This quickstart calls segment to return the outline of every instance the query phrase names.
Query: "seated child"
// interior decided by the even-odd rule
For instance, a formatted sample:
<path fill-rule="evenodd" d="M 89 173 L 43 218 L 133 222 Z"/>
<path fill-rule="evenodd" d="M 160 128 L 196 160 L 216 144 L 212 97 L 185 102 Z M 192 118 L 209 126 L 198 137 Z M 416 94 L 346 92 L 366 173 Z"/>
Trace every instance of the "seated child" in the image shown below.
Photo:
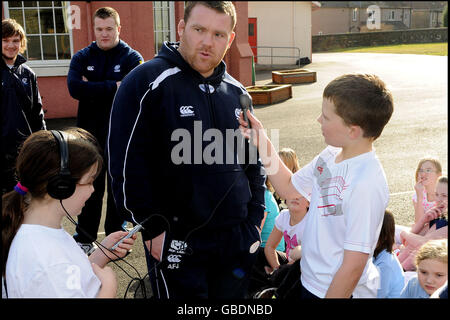
<path fill-rule="evenodd" d="M 431 240 L 427 242 L 418 250 L 415 261 L 417 269 L 417 275 L 410 279 L 401 294 L 401 298 L 428 298 L 438 289 L 444 285 L 448 278 L 448 242 L 445 238 L 441 240 Z"/>
<path fill-rule="evenodd" d="M 393 214 L 388 210 L 386 210 L 377 246 L 374 252 L 373 259 L 374 265 L 379 269 L 380 275 L 380 287 L 377 293 L 377 298 L 399 298 L 402 290 L 405 285 L 405 279 L 402 267 L 397 257 L 393 252 L 394 237 L 395 229 L 395 222 Z"/>
<path fill-rule="evenodd" d="M 426 242 L 431 239 L 446 239 L 448 236 L 448 222 L 447 218 L 448 206 L 448 177 L 440 177 L 437 182 L 435 195 L 436 199 L 436 204 L 431 208 L 411 227 L 410 231 L 402 231 L 400 235 L 403 245 L 400 250 L 398 257 L 405 271 L 410 271 L 415 270 L 414 259 L 417 249 Z"/>
<path fill-rule="evenodd" d="M 297 172 L 300 168 L 298 157 L 294 150 L 286 147 L 281 149 L 278 153 L 278 154 L 280 158 L 289 170 L 293 173 Z M 281 199 L 274 191 L 274 196 L 277 203 L 280 209 L 280 210 L 288 208 L 285 199 Z"/>
<path fill-rule="evenodd" d="M 272 231 L 266 244 L 264 251 L 267 261 L 268 262 L 272 272 L 280 267 L 280 263 L 278 259 L 278 255 L 276 253 L 276 247 L 283 239 L 286 244 L 286 256 L 288 263 L 292 263 L 300 258 L 302 254 L 298 254 L 294 259 L 291 255 L 291 250 L 301 245 L 301 237 L 303 233 L 304 225 L 304 218 L 308 210 L 309 202 L 305 197 L 301 196 L 299 198 L 287 201 L 288 205 L 288 209 L 283 210 L 277 218 L 275 222 L 275 226 Z"/>
<path fill-rule="evenodd" d="M 265 204 L 266 208 L 264 214 L 263 220 L 261 222 L 261 247 L 264 248 L 266 244 L 268 238 L 273 228 L 275 223 L 275 219 L 279 216 L 279 209 L 274 197 L 273 192 L 274 191 L 269 179 L 266 179 L 266 188 L 264 198 L 265 196 Z M 280 242 L 276 249 L 282 252 L 286 251 L 285 250 L 285 242 Z"/>
<path fill-rule="evenodd" d="M 275 222 L 275 226 L 271 233 L 264 249 L 265 259 L 265 263 L 270 265 L 266 267 L 266 272 L 270 274 L 269 280 L 270 288 L 260 292 L 254 297 L 261 298 L 272 298 L 273 296 L 285 298 L 295 283 L 300 277 L 300 266 L 299 261 L 301 257 L 301 239 L 305 224 L 305 216 L 308 210 L 309 201 L 301 195 L 299 198 L 287 201 L 288 209 L 282 210 Z M 277 245 L 282 241 L 286 243 L 286 254 L 276 250 Z"/>
<path fill-rule="evenodd" d="M 415 179 L 416 183 L 414 187 L 415 191 L 413 198 L 413 202 L 415 213 L 414 222 L 418 222 L 419 219 L 423 216 L 426 211 L 435 205 L 436 198 L 435 195 L 435 187 L 438 179 L 442 174 L 442 168 L 441 164 L 438 160 L 434 158 L 428 157 L 420 160 L 415 174 Z"/>
<path fill-rule="evenodd" d="M 412 197 L 414 209 L 414 223 L 418 222 L 420 218 L 424 217 L 425 212 L 435 205 L 435 187 L 438 179 L 442 174 L 442 166 L 438 159 L 431 157 L 427 157 L 420 160 L 416 169 L 415 176 L 415 184 L 414 186 L 415 192 Z M 401 244 L 400 233 L 403 231 L 409 231 L 409 227 L 400 225 L 396 225 L 396 233 L 395 240 L 397 245 Z"/>

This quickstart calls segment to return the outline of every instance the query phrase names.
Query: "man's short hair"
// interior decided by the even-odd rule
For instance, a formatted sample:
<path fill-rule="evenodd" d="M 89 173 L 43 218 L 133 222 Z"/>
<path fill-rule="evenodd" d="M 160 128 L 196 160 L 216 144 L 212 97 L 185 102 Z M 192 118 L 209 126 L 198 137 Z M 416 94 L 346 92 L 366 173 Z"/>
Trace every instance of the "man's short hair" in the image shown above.
<path fill-rule="evenodd" d="M 187 1 L 185 5 L 184 14 L 184 22 L 187 23 L 189 17 L 192 10 L 196 5 L 200 4 L 206 7 L 214 10 L 220 13 L 224 13 L 230 16 L 232 20 L 232 26 L 231 30 L 235 29 L 236 21 L 236 13 L 234 4 L 230 1 Z"/>
<path fill-rule="evenodd" d="M 20 53 L 24 53 L 27 47 L 27 38 L 25 34 L 24 30 L 20 24 L 15 21 L 17 20 L 13 19 L 9 18 L 10 19 L 6 19 L 2 20 L 2 39 L 7 38 L 13 36 L 19 35 L 21 43 L 21 46 L 19 51 Z"/>
<path fill-rule="evenodd" d="M 97 17 L 102 19 L 106 19 L 110 17 L 112 17 L 114 20 L 116 24 L 116 26 L 120 26 L 120 18 L 118 13 L 114 8 L 110 7 L 103 7 L 96 10 L 93 16 L 93 20 Z"/>
<path fill-rule="evenodd" d="M 372 137 L 375 140 L 380 136 L 385 126 L 391 118 L 394 107 L 392 94 L 386 87 L 385 83 L 376 75 L 364 74 L 346 74 L 335 79 L 328 84 L 324 90 L 323 97 L 331 100 L 334 104 L 336 109 L 336 113 L 342 118 L 347 125 L 356 125 L 362 128 L 364 138 Z"/>

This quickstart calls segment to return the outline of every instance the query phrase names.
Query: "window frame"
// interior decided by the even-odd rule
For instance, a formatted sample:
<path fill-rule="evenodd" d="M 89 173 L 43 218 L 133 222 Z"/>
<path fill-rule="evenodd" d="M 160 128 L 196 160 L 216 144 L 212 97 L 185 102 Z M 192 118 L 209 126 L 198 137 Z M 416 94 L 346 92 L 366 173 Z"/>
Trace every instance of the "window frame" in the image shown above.
<path fill-rule="evenodd" d="M 61 76 L 67 76 L 68 74 L 71 59 L 74 55 L 73 42 L 73 33 L 72 28 L 68 28 L 69 30 L 70 59 L 51 60 L 27 60 L 26 64 L 35 72 L 38 77 Z M 2 4 L 3 4 L 4 14 L 5 18 L 10 18 L 9 6 L 8 1 L 3 1 Z M 41 32 L 39 23 L 39 32 L 41 47 L 42 49 L 42 35 L 46 35 Z M 65 1 L 65 6 L 69 11 L 70 5 L 70 1 Z M 52 6 L 53 18 L 55 18 L 55 8 L 56 7 Z M 21 8 L 23 13 L 24 8 L 23 3 Z M 37 7 L 31 7 L 29 8 L 40 9 Z M 41 58 L 43 58 L 43 54 L 41 51 Z M 55 37 L 57 34 L 55 31 Z"/>
<path fill-rule="evenodd" d="M 391 9 L 390 11 L 389 9 L 389 13 L 388 20 L 391 21 L 395 21 L 395 10 Z"/>
<path fill-rule="evenodd" d="M 154 44 L 155 56 L 159 53 L 159 48 L 157 48 L 157 39 L 156 34 L 158 33 L 160 34 L 165 32 L 169 32 L 169 41 L 173 42 L 176 41 L 175 15 L 175 5 L 174 1 L 157 1 L 160 2 L 168 2 L 169 6 L 167 7 L 169 16 L 169 25 L 167 30 L 157 30 L 156 26 L 155 19 L 153 20 L 153 24 Z M 153 18 L 155 18 L 155 11 L 158 9 L 163 8 L 167 8 L 165 7 L 156 7 L 156 1 L 152 1 L 153 9 Z"/>
<path fill-rule="evenodd" d="M 357 18 L 358 8 L 353 8 L 352 13 L 352 20 L 353 22 L 357 21 Z"/>

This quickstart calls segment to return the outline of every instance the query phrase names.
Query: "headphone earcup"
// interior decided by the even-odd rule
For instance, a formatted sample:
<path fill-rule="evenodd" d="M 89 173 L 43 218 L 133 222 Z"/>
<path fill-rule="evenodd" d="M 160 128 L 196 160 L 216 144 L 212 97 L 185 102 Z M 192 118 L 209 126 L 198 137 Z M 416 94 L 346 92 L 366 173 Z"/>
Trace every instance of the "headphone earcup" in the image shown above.
<path fill-rule="evenodd" d="M 59 174 L 49 179 L 47 186 L 47 192 L 51 197 L 55 199 L 62 200 L 66 199 L 72 196 L 75 192 L 76 184 L 74 180 L 69 176 Z"/>

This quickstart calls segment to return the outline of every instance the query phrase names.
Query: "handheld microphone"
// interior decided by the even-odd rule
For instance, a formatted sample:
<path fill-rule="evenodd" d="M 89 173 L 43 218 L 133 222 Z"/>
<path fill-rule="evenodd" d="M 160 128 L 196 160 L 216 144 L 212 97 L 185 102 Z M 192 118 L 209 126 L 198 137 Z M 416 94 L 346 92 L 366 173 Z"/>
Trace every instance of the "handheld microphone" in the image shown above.
<path fill-rule="evenodd" d="M 240 97 L 239 96 L 241 106 L 243 113 L 244 120 L 248 123 L 248 128 L 252 129 L 251 128 L 251 125 L 249 120 L 248 119 L 247 114 L 247 110 L 251 110 L 252 102 L 251 103 L 251 98 L 246 94 L 241 94 Z"/>

